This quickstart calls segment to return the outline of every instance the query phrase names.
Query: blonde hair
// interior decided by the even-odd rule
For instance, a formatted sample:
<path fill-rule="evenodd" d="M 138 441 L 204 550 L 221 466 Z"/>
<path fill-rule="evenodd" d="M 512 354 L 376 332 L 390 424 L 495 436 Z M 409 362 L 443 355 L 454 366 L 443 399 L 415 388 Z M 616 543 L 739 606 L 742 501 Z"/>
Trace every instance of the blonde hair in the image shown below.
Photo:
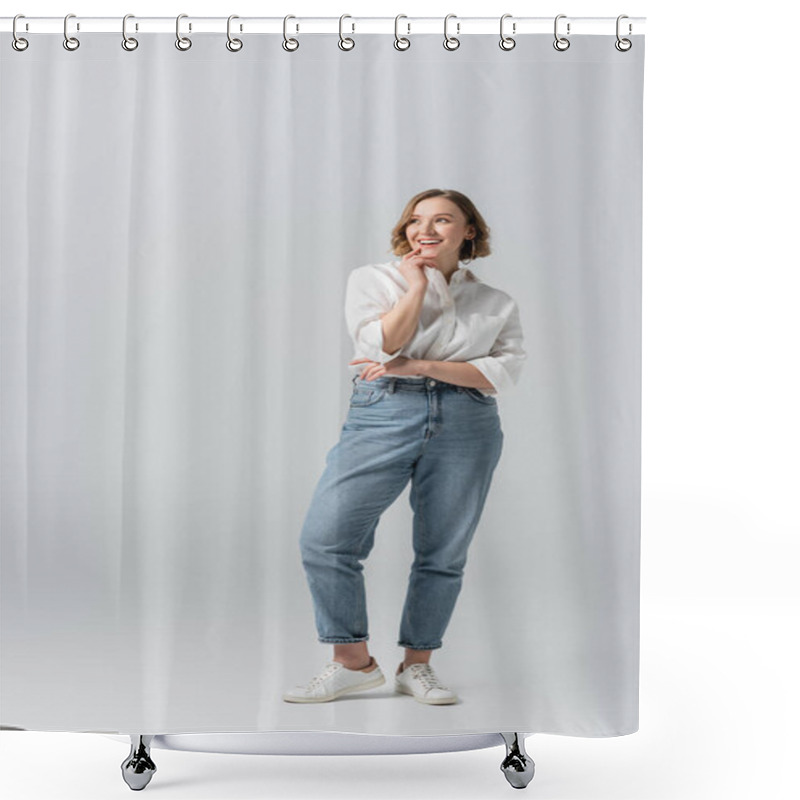
<path fill-rule="evenodd" d="M 465 215 L 467 225 L 473 225 L 475 229 L 475 236 L 471 239 L 464 239 L 459 254 L 459 260 L 484 257 L 490 255 L 491 251 L 489 244 L 490 229 L 472 201 L 464 194 L 456 190 L 429 189 L 419 193 L 409 200 L 391 234 L 391 248 L 394 255 L 403 256 L 410 252 L 412 248 L 405 235 L 406 228 L 412 216 L 417 203 L 431 197 L 443 197 L 450 200 L 458 206 Z"/>

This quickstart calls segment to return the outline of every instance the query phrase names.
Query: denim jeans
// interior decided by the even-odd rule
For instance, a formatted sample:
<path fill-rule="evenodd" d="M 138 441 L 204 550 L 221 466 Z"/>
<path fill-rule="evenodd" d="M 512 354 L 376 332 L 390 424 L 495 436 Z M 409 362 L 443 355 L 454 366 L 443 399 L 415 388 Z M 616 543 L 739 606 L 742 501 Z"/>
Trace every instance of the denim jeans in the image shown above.
<path fill-rule="evenodd" d="M 495 468 L 501 455 L 503 438 L 496 399 L 473 389 L 427 378 L 382 376 L 369 382 L 355 375 L 349 410 L 338 441 L 326 455 L 326 466 L 313 495 L 300 536 L 302 560 L 313 600 L 319 642 L 350 643 L 369 639 L 362 562 L 371 551 L 379 518 L 411 481 L 410 501 L 413 512 L 413 544 L 414 554 L 400 626 L 398 646 L 429 651 L 440 647 L 461 587 L 467 551 L 482 512 Z"/>

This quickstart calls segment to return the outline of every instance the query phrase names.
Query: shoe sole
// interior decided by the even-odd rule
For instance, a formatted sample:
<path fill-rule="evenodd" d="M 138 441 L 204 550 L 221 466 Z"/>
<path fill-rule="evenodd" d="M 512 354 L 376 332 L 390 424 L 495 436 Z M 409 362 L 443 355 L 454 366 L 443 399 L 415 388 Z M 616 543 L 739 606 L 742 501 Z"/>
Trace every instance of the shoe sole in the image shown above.
<path fill-rule="evenodd" d="M 412 690 L 399 683 L 395 683 L 395 688 L 396 692 L 410 695 L 418 702 L 425 704 L 441 705 L 457 703 L 459 697 L 434 699 L 427 700 L 416 696 Z"/>
<path fill-rule="evenodd" d="M 317 697 L 307 698 L 283 695 L 283 700 L 289 702 L 310 703 L 329 702 L 345 694 L 354 693 L 377 687 L 384 684 L 386 681 L 384 674 L 365 683 L 342 689 L 327 697 Z"/>

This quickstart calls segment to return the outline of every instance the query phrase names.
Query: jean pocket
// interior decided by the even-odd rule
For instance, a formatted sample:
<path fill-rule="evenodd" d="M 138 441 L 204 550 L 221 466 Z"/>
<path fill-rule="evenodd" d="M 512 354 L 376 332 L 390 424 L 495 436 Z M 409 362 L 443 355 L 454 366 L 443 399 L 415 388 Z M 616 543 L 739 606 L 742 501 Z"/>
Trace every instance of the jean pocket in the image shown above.
<path fill-rule="evenodd" d="M 497 401 L 496 402 L 496 397 L 482 394 L 479 390 L 472 387 L 464 387 L 464 393 L 469 397 L 477 402 L 487 405 L 495 405 Z"/>
<path fill-rule="evenodd" d="M 350 399 L 350 407 L 361 407 L 370 406 L 376 404 L 385 396 L 387 391 L 385 387 L 371 387 L 360 384 L 354 388 Z"/>

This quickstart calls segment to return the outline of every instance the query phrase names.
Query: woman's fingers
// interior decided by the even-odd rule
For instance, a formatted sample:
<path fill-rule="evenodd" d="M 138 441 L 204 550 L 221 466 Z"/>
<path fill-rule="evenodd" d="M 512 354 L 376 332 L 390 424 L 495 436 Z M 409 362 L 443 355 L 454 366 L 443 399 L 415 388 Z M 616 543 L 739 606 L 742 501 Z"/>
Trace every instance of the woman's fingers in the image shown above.
<path fill-rule="evenodd" d="M 378 362 L 374 362 L 366 358 L 352 360 L 349 364 L 352 365 L 362 363 L 368 363 L 370 366 L 364 368 L 360 374 L 361 379 L 370 380 L 386 371 L 384 366 Z"/>
<path fill-rule="evenodd" d="M 415 264 L 435 262 L 435 258 L 422 255 L 422 247 L 418 246 L 417 248 L 411 251 L 403 257 L 403 260 Z"/>
<path fill-rule="evenodd" d="M 421 246 L 404 256 L 401 262 L 400 271 L 404 276 L 410 285 L 416 285 L 427 286 L 428 279 L 425 270 L 425 266 L 435 267 L 435 261 L 421 254 Z"/>

